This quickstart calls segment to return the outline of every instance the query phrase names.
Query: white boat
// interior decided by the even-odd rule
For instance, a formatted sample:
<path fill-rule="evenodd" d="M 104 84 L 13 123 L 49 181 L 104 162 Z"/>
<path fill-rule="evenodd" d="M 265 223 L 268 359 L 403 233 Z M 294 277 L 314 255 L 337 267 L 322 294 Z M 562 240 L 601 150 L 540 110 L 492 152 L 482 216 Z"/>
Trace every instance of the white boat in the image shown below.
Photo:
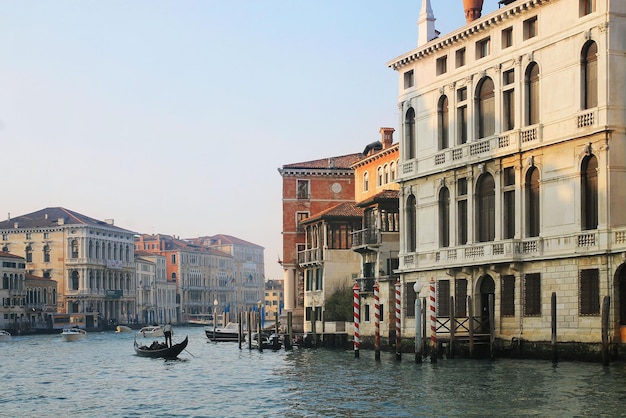
<path fill-rule="evenodd" d="M 118 325 L 116 328 L 116 333 L 129 332 L 133 330 L 129 327 L 124 325 Z"/>
<path fill-rule="evenodd" d="M 162 326 L 158 325 L 154 325 L 152 326 L 147 326 L 142 328 L 138 331 L 138 335 L 139 335 L 146 338 L 159 337 L 163 337 L 164 335 L 163 329 Z"/>
<path fill-rule="evenodd" d="M 62 330 L 61 336 L 63 340 L 64 341 L 77 341 L 86 338 L 87 334 L 85 330 L 77 328 L 66 328 Z"/>
<path fill-rule="evenodd" d="M 10 340 L 12 336 L 11 335 L 8 331 L 2 330 L 0 330 L 0 342 L 4 341 L 8 341 Z"/>
<path fill-rule="evenodd" d="M 210 326 L 205 327 L 205 333 L 207 337 L 212 341 L 232 341 L 237 342 L 239 339 L 239 323 L 228 322 L 225 326 L 218 326 L 214 328 Z"/>

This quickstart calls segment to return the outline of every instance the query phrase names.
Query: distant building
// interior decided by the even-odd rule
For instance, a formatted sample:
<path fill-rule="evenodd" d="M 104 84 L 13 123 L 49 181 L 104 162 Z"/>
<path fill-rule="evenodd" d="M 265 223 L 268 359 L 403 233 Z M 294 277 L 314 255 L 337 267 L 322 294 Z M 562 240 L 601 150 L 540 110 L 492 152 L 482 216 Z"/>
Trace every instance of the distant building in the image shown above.
<path fill-rule="evenodd" d="M 25 305 L 26 311 L 26 319 L 31 330 L 38 330 L 50 328 L 51 324 L 50 315 L 57 312 L 57 282 L 54 280 L 33 275 L 27 273 L 25 277 L 26 299 Z"/>
<path fill-rule="evenodd" d="M 50 207 L 31 213 L 11 218 L 0 222 L 0 246 L 2 251 L 23 257 L 26 264 L 26 273 L 54 280 L 58 283 L 57 311 L 61 313 L 92 313 L 88 327 L 96 326 L 99 318 L 116 321 L 125 318 L 134 318 L 136 314 L 135 308 L 136 292 L 134 255 L 133 246 L 134 232 L 115 226 L 112 219 L 101 221 L 61 207 Z"/>
<path fill-rule="evenodd" d="M 230 298 L 222 302 L 220 306 L 231 320 L 235 321 L 238 312 L 246 312 L 250 310 L 257 310 L 259 302 L 263 303 L 265 278 L 264 259 L 264 248 L 258 245 L 233 236 L 222 234 L 185 239 L 188 242 L 228 254 L 232 257 L 232 271 L 229 272 L 227 286 L 234 291 Z"/>
<path fill-rule="evenodd" d="M 177 321 L 176 282 L 167 280 L 166 271 L 166 256 L 141 250 L 135 252 L 135 260 L 137 268 L 137 302 L 138 322 L 146 324 L 158 323 L 163 324 Z"/>
<path fill-rule="evenodd" d="M 275 315 L 278 314 L 280 318 L 284 304 L 283 285 L 283 280 L 268 280 L 265 282 L 264 313 L 266 322 L 275 320 Z"/>
<path fill-rule="evenodd" d="M 0 296 L 2 303 L 0 310 L 0 329 L 15 330 L 21 330 L 23 322 L 26 322 L 26 296 L 27 292 L 25 283 L 26 271 L 26 263 L 23 257 L 4 252 L 0 252 L 0 263 L 1 261 L 0 273 L 2 280 L 0 290 Z"/>
<path fill-rule="evenodd" d="M 353 202 L 355 190 L 354 176 L 351 165 L 363 157 L 361 153 L 347 155 L 284 165 L 278 170 L 282 177 L 283 253 L 279 261 L 283 268 L 284 280 L 285 311 L 292 312 L 293 331 L 304 332 L 304 315 L 305 287 L 303 271 L 300 267 L 298 261 L 298 253 L 304 251 L 306 246 L 306 238 L 302 224 L 303 220 L 332 207 L 345 202 Z"/>

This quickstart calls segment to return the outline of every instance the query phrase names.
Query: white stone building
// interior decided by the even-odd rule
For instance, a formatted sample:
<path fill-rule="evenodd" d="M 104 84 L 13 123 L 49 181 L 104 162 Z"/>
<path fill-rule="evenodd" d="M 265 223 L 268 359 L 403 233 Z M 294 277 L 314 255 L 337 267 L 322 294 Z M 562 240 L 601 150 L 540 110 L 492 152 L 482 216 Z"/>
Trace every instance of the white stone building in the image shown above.
<path fill-rule="evenodd" d="M 558 341 L 600 343 L 602 302 L 610 299 L 609 334 L 611 341 L 620 342 L 620 327 L 626 326 L 626 279 L 624 264 L 626 249 L 626 129 L 626 95 L 626 2 L 602 0 L 529 0 L 503 1 L 500 8 L 474 20 L 448 34 L 437 34 L 430 1 L 423 0 L 419 23 L 418 47 L 387 63 L 399 76 L 398 106 L 402 125 L 399 170 L 401 227 L 399 271 L 401 276 L 403 307 L 402 329 L 405 336 L 415 336 L 415 317 L 410 308 L 415 298 L 413 283 L 435 279 L 437 291 L 437 314 L 440 320 L 454 316 L 466 319 L 472 309 L 479 328 L 492 329 L 499 341 L 551 341 L 551 297 L 556 293 Z M 493 302 L 493 324 L 487 316 L 490 298 Z M 428 297 L 428 285 L 420 295 Z"/>

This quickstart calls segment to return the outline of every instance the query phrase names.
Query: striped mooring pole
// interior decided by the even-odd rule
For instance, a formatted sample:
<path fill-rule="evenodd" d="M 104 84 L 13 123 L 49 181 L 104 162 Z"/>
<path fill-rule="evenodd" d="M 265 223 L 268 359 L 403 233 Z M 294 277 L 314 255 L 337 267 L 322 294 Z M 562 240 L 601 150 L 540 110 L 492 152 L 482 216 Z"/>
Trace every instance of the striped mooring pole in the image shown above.
<path fill-rule="evenodd" d="M 436 299 L 435 282 L 433 278 L 431 278 L 429 284 L 429 318 L 431 334 L 431 363 L 437 363 L 437 347 L 436 324 Z"/>
<path fill-rule="evenodd" d="M 376 281 L 373 288 L 374 290 L 374 294 L 375 310 L 374 314 L 375 318 L 375 337 L 374 341 L 375 349 L 375 360 L 380 360 L 380 314 L 379 291 L 379 285 L 378 281 Z"/>
<path fill-rule="evenodd" d="M 398 279 L 395 284 L 395 303 L 396 325 L 396 360 L 401 360 L 401 283 Z"/>
<path fill-rule="evenodd" d="M 359 347 L 360 339 L 359 341 L 360 336 L 359 332 L 360 316 L 360 298 L 359 287 L 357 283 L 353 287 L 353 295 L 354 323 L 354 354 L 355 358 L 359 358 Z"/>

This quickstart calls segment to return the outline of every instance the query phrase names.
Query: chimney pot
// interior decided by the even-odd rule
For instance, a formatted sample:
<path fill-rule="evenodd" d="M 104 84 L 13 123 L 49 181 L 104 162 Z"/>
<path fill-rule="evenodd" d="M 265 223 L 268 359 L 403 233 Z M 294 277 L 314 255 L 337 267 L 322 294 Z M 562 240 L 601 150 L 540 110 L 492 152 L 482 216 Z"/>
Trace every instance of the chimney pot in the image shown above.
<path fill-rule="evenodd" d="M 469 23 L 481 17 L 482 10 L 483 4 L 483 0 L 463 0 L 464 10 L 465 11 L 466 23 Z"/>

